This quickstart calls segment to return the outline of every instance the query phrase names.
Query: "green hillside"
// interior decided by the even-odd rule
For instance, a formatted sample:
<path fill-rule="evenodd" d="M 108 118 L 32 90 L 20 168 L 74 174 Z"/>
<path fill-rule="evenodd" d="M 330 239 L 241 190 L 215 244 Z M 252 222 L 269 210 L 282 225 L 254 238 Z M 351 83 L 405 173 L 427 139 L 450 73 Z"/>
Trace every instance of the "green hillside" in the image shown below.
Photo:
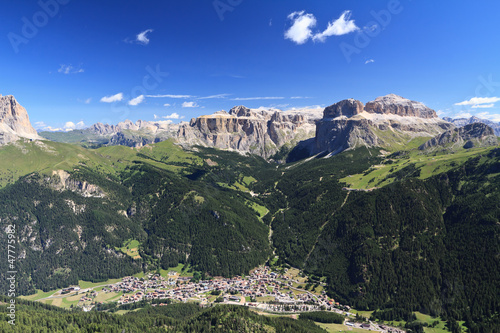
<path fill-rule="evenodd" d="M 500 154 L 497 148 L 483 148 L 427 154 L 414 150 L 394 152 L 363 148 L 346 151 L 331 158 L 314 158 L 283 165 L 272 164 L 258 157 L 199 147 L 186 151 L 169 141 L 137 148 L 113 146 L 90 150 L 71 144 L 25 141 L 0 148 L 3 187 L 0 191 L 0 217 L 3 223 L 16 223 L 19 240 L 18 293 L 25 294 L 65 287 L 83 280 L 94 282 L 186 264 L 206 275 L 232 276 L 246 273 L 275 255 L 280 258 L 273 264 L 300 267 L 310 275 L 327 282 L 325 289 L 332 298 L 361 310 L 378 310 L 386 316 L 417 311 L 439 317 L 448 322 L 464 322 L 472 333 L 494 326 L 499 314 L 500 221 Z M 5 263 L 0 262 L 0 289 L 6 290 Z M 67 172 L 68 179 L 62 181 L 60 169 Z M 5 234 L 0 234 L 0 242 L 6 242 Z"/>

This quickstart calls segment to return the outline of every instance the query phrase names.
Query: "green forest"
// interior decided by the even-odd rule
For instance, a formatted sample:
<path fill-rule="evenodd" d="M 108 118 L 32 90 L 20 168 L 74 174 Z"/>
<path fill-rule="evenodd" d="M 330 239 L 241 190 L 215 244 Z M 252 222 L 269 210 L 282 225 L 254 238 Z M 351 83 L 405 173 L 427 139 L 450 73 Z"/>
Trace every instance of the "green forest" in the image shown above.
<path fill-rule="evenodd" d="M 142 309 L 122 315 L 94 311 L 86 313 L 81 311 L 69 311 L 48 305 L 18 300 L 15 325 L 8 324 L 6 305 L 0 304 L 0 332 L 39 333 L 84 333 L 99 332 L 116 333 L 155 332 L 190 332 L 194 333 L 207 332 L 277 332 L 317 333 L 326 332 L 310 320 L 306 319 L 295 320 L 290 318 L 262 316 L 258 315 L 244 307 L 238 306 L 220 305 L 203 309 L 198 304 L 190 303 L 153 307 L 149 305 Z M 8 302 L 7 298 L 1 297 L 0 300 Z"/>
<path fill-rule="evenodd" d="M 285 264 L 302 269 L 308 274 L 325 278 L 328 295 L 340 302 L 360 310 L 377 310 L 376 317 L 389 319 L 410 318 L 414 310 L 451 321 L 464 321 L 470 332 L 493 332 L 499 329 L 500 299 L 500 234 L 498 222 L 500 217 L 500 150 L 492 149 L 425 179 L 406 154 L 393 154 L 389 159 L 407 159 L 408 172 L 397 171 L 394 182 L 375 191 L 347 190 L 341 180 L 350 175 L 368 173 L 371 167 L 389 161 L 376 149 L 359 148 L 331 157 L 278 165 L 257 157 L 199 147 L 187 152 L 166 142 L 136 152 L 122 151 L 115 147 L 94 150 L 99 163 L 83 159 L 69 171 L 70 177 L 63 190 L 57 175 L 43 170 L 28 173 L 0 190 L 0 218 L 3 224 L 15 224 L 18 238 L 17 295 L 34 294 L 37 288 L 46 291 L 77 284 L 81 280 L 94 282 L 186 264 L 208 276 L 233 276 L 243 274 L 274 257 L 273 250 L 278 258 L 277 265 Z M 5 276 L 7 262 L 0 262 L 0 289 L 4 295 L 8 288 Z M 136 257 L 120 249 L 131 240 L 138 245 Z M 70 318 L 107 318 L 108 314 L 64 314 Z M 94 194 L 86 192 L 89 183 L 100 188 Z M 6 244 L 6 233 L 1 233 L 0 241 Z M 210 316 L 221 310 L 209 309 Z M 266 213 L 254 207 L 264 207 Z M 36 311 L 28 306 L 25 311 Z"/>

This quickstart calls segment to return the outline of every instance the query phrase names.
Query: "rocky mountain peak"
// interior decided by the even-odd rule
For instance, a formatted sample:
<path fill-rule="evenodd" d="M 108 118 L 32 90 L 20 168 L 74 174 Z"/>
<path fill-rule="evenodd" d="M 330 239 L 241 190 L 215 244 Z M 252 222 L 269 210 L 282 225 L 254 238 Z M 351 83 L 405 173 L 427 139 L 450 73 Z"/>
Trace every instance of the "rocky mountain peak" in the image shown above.
<path fill-rule="evenodd" d="M 88 129 L 91 131 L 91 132 L 99 135 L 105 135 L 114 134 L 115 132 L 115 125 L 103 124 L 99 122 L 94 124 Z"/>
<path fill-rule="evenodd" d="M 364 107 L 363 103 L 357 100 L 351 98 L 352 99 L 343 100 L 332 105 L 324 109 L 324 115 L 323 113 L 324 118 L 334 118 L 342 116 L 351 117 L 362 112 L 363 112 Z"/>
<path fill-rule="evenodd" d="M 494 146 L 498 145 L 498 140 L 492 128 L 485 124 L 477 122 L 465 125 L 464 127 L 455 128 L 447 131 L 435 137 L 419 147 L 420 150 L 424 150 L 439 147 L 454 149 L 457 148 L 466 148 Z"/>
<path fill-rule="evenodd" d="M 437 115 L 435 111 L 429 108 L 422 103 L 410 100 L 394 94 L 389 94 L 385 96 L 378 97 L 373 101 L 368 102 L 365 106 L 365 111 L 369 113 L 384 114 L 390 114 L 402 116 L 407 116 L 423 118 L 437 118 Z"/>
<path fill-rule="evenodd" d="M 252 111 L 248 108 L 242 105 L 238 106 L 236 106 L 232 108 L 229 112 L 230 115 L 233 115 L 237 117 L 249 117 L 253 116 L 253 115 Z"/>
<path fill-rule="evenodd" d="M 20 138 L 37 139 L 42 139 L 38 135 L 35 129 L 31 125 L 28 114 L 25 108 L 18 103 L 14 96 L 10 95 L 6 96 L 0 96 L 0 145 L 16 141 Z"/>

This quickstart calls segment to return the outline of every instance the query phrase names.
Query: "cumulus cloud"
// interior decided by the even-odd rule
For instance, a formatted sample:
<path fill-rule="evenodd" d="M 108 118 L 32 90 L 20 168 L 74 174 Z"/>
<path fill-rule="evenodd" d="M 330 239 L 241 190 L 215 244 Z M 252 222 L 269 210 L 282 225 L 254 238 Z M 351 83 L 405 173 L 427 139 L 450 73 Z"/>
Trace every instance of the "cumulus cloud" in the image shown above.
<path fill-rule="evenodd" d="M 139 95 L 139 96 L 129 101 L 128 104 L 132 106 L 136 106 L 140 104 L 145 100 L 144 95 Z"/>
<path fill-rule="evenodd" d="M 314 41 L 324 42 L 328 36 L 339 36 L 351 33 L 360 30 L 358 26 L 356 26 L 355 21 L 350 19 L 352 12 L 349 10 L 345 10 L 339 18 L 333 21 L 329 22 L 327 27 L 324 31 L 318 32 L 313 32 L 313 28 L 316 26 L 317 20 L 313 14 L 307 13 L 304 11 L 297 11 L 288 15 L 288 19 L 292 21 L 292 24 L 285 33 L 285 39 L 289 39 L 299 45 L 306 43 L 310 38 Z"/>
<path fill-rule="evenodd" d="M 462 102 L 456 103 L 454 104 L 457 105 L 470 105 L 489 104 L 494 103 L 500 101 L 500 98 L 498 97 L 474 97 L 470 99 Z"/>
<path fill-rule="evenodd" d="M 137 43 L 144 45 L 145 45 L 149 44 L 150 40 L 149 39 L 147 36 L 147 34 L 152 32 L 155 30 L 151 29 L 146 29 L 148 30 L 143 31 L 138 34 L 137 33 L 136 39 Z"/>
<path fill-rule="evenodd" d="M 312 29 L 316 24 L 316 19 L 313 14 L 305 13 L 305 11 L 298 11 L 292 13 L 288 15 L 288 20 L 289 18 L 293 22 L 291 26 L 285 33 L 285 38 L 291 40 L 297 44 L 304 44 L 309 39 L 313 37 Z"/>
<path fill-rule="evenodd" d="M 166 103 L 162 106 L 169 107 L 172 105 L 168 103 Z"/>
<path fill-rule="evenodd" d="M 185 108 L 194 108 L 199 107 L 196 102 L 183 102 L 182 107 Z"/>
<path fill-rule="evenodd" d="M 327 37 L 334 36 L 339 36 L 347 34 L 359 30 L 354 21 L 355 20 L 350 20 L 351 15 L 351 11 L 345 10 L 337 20 L 328 23 L 328 26 L 323 32 L 315 34 L 313 38 L 314 41 L 319 41 L 324 42 Z"/>
<path fill-rule="evenodd" d="M 69 122 L 66 122 L 63 128 L 65 131 L 69 131 L 77 129 L 81 129 L 85 128 L 85 123 L 82 121 L 75 123 L 71 121 L 67 121 Z"/>
<path fill-rule="evenodd" d="M 83 73 L 84 71 L 84 69 L 80 68 L 75 68 L 71 65 L 67 65 L 61 64 L 59 70 L 58 68 L 58 73 L 66 74 L 72 74 Z"/>
<path fill-rule="evenodd" d="M 169 115 L 162 117 L 165 119 L 183 119 L 184 117 L 185 116 L 181 116 L 177 113 L 173 113 Z"/>
<path fill-rule="evenodd" d="M 111 103 L 121 101 L 123 100 L 123 93 L 117 93 L 119 94 L 114 94 L 116 95 L 102 97 L 100 101 L 106 103 Z"/>
<path fill-rule="evenodd" d="M 242 101 L 259 100 L 273 100 L 284 99 L 284 97 L 253 97 L 239 98 L 240 97 L 232 99 L 230 100 L 237 101 Z"/>

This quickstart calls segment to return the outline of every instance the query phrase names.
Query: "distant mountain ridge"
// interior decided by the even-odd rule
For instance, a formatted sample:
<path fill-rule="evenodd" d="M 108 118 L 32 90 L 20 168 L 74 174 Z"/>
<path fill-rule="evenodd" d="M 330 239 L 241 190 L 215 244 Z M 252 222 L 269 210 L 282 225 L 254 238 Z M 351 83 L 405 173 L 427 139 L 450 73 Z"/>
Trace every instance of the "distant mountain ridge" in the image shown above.
<path fill-rule="evenodd" d="M 182 146 L 186 147 L 197 145 L 254 154 L 267 158 L 276 153 L 282 146 L 287 145 L 291 148 L 299 142 L 314 137 L 315 133 L 316 121 L 320 119 L 323 111 L 315 109 L 305 109 L 294 111 L 283 111 L 276 109 L 250 109 L 243 106 L 237 106 L 228 111 L 218 111 L 211 115 L 206 115 L 194 118 L 189 122 L 182 122 L 178 124 L 173 124 L 167 121 L 147 121 L 139 120 L 134 123 L 129 120 L 113 125 L 97 123 L 84 130 L 77 130 L 64 133 L 41 132 L 42 134 L 51 140 L 70 143 L 89 142 L 107 145 L 123 145 L 133 147 L 141 147 L 147 144 L 173 139 Z"/>
<path fill-rule="evenodd" d="M 121 145 L 137 147 L 172 139 L 185 148 L 197 145 L 254 154 L 268 159 L 283 151 L 292 151 L 293 159 L 324 153 L 332 155 L 345 150 L 361 146 L 370 147 L 380 147 L 391 150 L 403 149 L 411 141 L 416 138 L 434 138 L 450 130 L 472 123 L 482 122 L 492 127 L 496 134 L 500 134 L 500 124 L 474 117 L 466 119 L 439 118 L 436 112 L 422 103 L 393 94 L 387 94 L 365 104 L 355 99 L 346 99 L 326 107 L 323 111 L 316 109 L 306 109 L 294 111 L 284 111 L 273 109 L 251 109 L 244 106 L 233 107 L 229 112 L 221 110 L 210 115 L 205 115 L 175 125 L 167 121 L 132 121 L 126 120 L 115 125 L 96 123 L 87 129 L 61 133 L 43 133 L 48 139 L 65 142 L 88 142 L 100 145 Z M 483 142 L 476 141 L 474 146 L 482 146 Z"/>
<path fill-rule="evenodd" d="M 480 122 L 468 124 L 462 127 L 451 129 L 435 137 L 419 147 L 420 150 L 424 150 L 439 147 L 449 148 L 452 149 L 463 148 L 468 149 L 476 147 L 485 147 L 498 145 L 498 140 L 492 128 L 485 124 Z"/>
<path fill-rule="evenodd" d="M 500 123 L 491 121 L 486 119 L 483 119 L 473 116 L 469 118 L 456 118 L 444 117 L 443 119 L 453 124 L 458 127 L 462 127 L 473 123 L 483 123 L 489 126 L 493 129 L 496 136 L 500 136 Z"/>

